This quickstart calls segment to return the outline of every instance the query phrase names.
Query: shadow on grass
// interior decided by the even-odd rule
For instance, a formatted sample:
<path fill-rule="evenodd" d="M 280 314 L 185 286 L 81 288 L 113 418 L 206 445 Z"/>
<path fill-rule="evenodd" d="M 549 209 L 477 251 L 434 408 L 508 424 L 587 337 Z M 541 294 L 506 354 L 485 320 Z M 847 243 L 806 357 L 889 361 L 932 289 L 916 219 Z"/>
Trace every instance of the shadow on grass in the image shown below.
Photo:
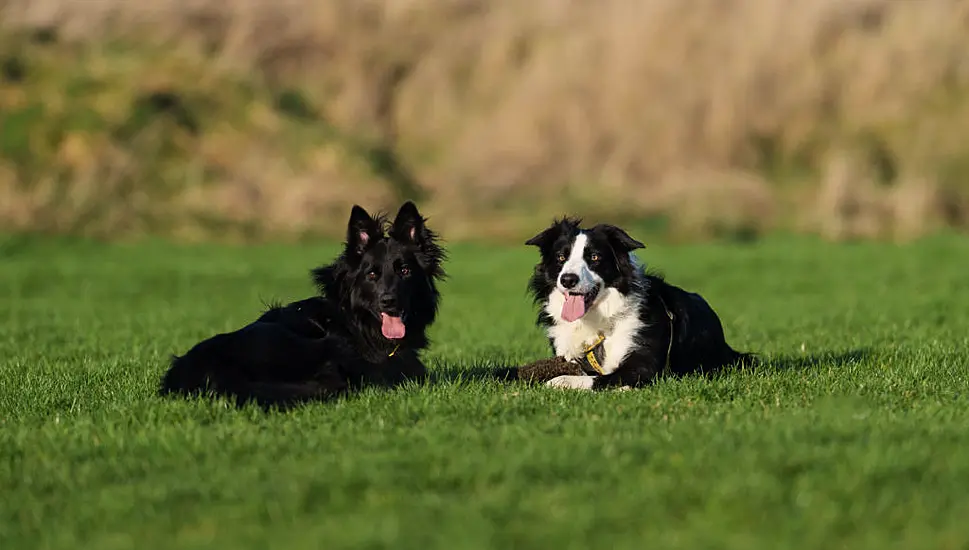
<path fill-rule="evenodd" d="M 758 359 L 750 368 L 757 369 L 767 368 L 783 371 L 803 370 L 826 366 L 840 367 L 867 360 L 875 355 L 875 350 L 871 348 L 860 348 L 840 352 L 834 351 L 826 351 L 818 353 L 789 355 L 767 356 Z"/>
<path fill-rule="evenodd" d="M 464 364 L 445 362 L 429 372 L 425 383 L 429 385 L 439 384 L 439 383 L 475 381 L 504 380 L 515 367 L 512 361 L 505 363 L 486 361 L 480 361 Z"/>
<path fill-rule="evenodd" d="M 757 354 L 743 362 L 725 366 L 716 370 L 691 374 L 710 379 L 728 377 L 745 373 L 781 372 L 807 370 L 822 367 L 841 367 L 864 361 L 875 355 L 874 348 L 859 348 L 845 351 L 825 351 L 809 354 L 791 354 L 769 355 Z"/>
<path fill-rule="evenodd" d="M 821 367 L 841 367 L 867 360 L 876 354 L 872 348 L 861 348 L 840 352 L 835 351 L 798 355 L 760 356 L 754 361 L 743 366 L 728 367 L 715 372 L 700 374 L 702 376 L 712 378 L 736 375 L 743 371 L 757 372 L 763 370 L 789 371 L 804 370 Z M 446 362 L 428 372 L 426 377 L 410 381 L 420 386 L 431 386 L 440 384 L 491 381 L 511 382 L 531 385 L 531 382 L 522 380 L 516 381 L 512 375 L 515 368 L 512 361 L 505 362 L 493 361 L 477 361 L 465 364 Z M 314 403 L 328 402 L 343 398 L 351 397 L 358 392 L 353 391 L 347 394 L 335 395 L 302 400 L 298 399 L 287 403 L 261 403 L 256 400 L 223 398 L 215 396 L 194 396 L 189 399 L 207 399 L 214 398 L 221 401 L 227 406 L 242 408 L 254 406 L 266 412 L 275 411 L 281 412 Z M 395 385 L 385 386 L 376 385 L 369 388 L 384 391 L 391 389 Z M 674 377 L 679 378 L 698 375 L 693 373 Z"/>
<path fill-rule="evenodd" d="M 810 354 L 760 356 L 741 364 L 726 367 L 713 372 L 700 374 L 709 377 L 730 376 L 745 371 L 757 372 L 765 370 L 784 371 L 794 371 L 811 369 L 821 367 L 841 367 L 865 361 L 875 355 L 875 350 L 868 348 L 860 348 L 844 351 L 828 351 Z M 431 371 L 423 383 L 430 385 L 445 383 L 492 380 L 514 382 L 514 367 L 511 362 L 505 363 L 481 361 L 468 364 L 446 363 Z M 690 373 L 673 377 L 681 378 L 699 373 Z"/>

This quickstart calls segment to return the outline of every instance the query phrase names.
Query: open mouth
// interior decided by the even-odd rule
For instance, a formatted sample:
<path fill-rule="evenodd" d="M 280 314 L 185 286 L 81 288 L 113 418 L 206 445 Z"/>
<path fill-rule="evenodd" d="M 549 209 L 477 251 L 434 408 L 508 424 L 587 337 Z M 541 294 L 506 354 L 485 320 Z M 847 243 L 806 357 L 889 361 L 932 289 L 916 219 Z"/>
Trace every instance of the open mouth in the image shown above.
<path fill-rule="evenodd" d="M 595 287 L 587 293 L 565 292 L 565 300 L 562 311 L 562 318 L 569 323 L 579 319 L 585 315 L 588 309 L 594 302 L 599 292 L 598 287 Z"/>
<path fill-rule="evenodd" d="M 391 340 L 398 340 L 404 338 L 406 331 L 405 323 L 402 315 L 392 315 L 382 311 L 381 316 L 381 331 L 384 337 Z"/>

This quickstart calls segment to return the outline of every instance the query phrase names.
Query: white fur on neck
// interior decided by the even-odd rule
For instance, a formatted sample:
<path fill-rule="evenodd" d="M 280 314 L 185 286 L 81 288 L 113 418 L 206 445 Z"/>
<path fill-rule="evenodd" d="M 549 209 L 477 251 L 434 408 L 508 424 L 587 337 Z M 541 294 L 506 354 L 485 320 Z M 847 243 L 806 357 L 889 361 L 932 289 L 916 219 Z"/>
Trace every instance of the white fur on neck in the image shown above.
<path fill-rule="evenodd" d="M 566 322 L 561 315 L 565 300 L 564 294 L 557 289 L 553 290 L 548 298 L 545 309 L 554 322 L 548 329 L 548 336 L 552 340 L 557 356 L 562 356 L 569 360 L 574 360 L 583 356 L 586 349 L 595 342 L 600 332 L 605 336 L 604 346 L 605 358 L 601 365 L 604 374 L 608 374 L 616 370 L 629 353 L 638 345 L 637 336 L 643 324 L 639 317 L 639 312 L 642 301 L 641 297 L 635 293 L 624 295 L 614 288 L 610 287 L 602 290 L 596 300 L 587 311 L 583 317 L 573 322 Z M 636 266 L 634 276 L 640 276 L 641 270 Z"/>

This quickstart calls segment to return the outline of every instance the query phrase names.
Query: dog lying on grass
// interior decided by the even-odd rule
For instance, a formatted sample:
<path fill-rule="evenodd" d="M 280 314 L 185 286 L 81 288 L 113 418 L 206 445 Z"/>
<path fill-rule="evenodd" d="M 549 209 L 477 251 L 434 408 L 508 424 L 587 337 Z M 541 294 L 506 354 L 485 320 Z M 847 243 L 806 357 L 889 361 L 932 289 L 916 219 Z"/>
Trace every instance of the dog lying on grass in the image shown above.
<path fill-rule="evenodd" d="M 538 324 L 546 330 L 555 357 L 501 373 L 505 379 L 525 379 L 542 382 L 553 387 L 591 390 L 647 384 L 663 373 L 679 375 L 697 372 L 711 372 L 728 365 L 751 361 L 753 355 L 736 351 L 726 343 L 720 318 L 702 297 L 666 282 L 659 274 L 648 272 L 638 262 L 632 251 L 645 246 L 614 225 L 603 224 L 581 229 L 579 219 L 563 218 L 525 243 L 539 248 L 541 258 L 529 282 L 529 288 L 540 308 Z"/>
<path fill-rule="evenodd" d="M 435 320 L 440 300 L 437 284 L 445 275 L 442 265 L 446 255 L 413 202 L 403 203 L 392 224 L 383 215 L 371 216 L 362 207 L 354 206 L 350 214 L 344 251 L 333 263 L 313 270 L 313 277 L 322 295 L 284 305 L 272 306 L 252 323 L 232 332 L 215 335 L 195 345 L 184 355 L 175 357 L 161 382 L 160 394 L 192 395 L 208 393 L 235 398 L 240 404 L 251 400 L 261 404 L 283 406 L 335 396 L 365 384 L 394 385 L 427 374 L 418 353 L 429 345 L 426 330 Z"/>

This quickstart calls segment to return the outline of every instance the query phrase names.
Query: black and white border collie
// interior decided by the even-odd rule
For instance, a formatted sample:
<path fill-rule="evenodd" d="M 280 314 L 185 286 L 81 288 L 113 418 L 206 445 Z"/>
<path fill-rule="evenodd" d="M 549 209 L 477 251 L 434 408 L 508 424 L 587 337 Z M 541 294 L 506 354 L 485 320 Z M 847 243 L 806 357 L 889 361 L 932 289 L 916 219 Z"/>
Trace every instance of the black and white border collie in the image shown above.
<path fill-rule="evenodd" d="M 748 354 L 737 352 L 726 343 L 721 323 L 715 312 L 702 297 L 667 283 L 660 275 L 648 272 L 640 265 L 633 251 L 645 246 L 616 226 L 604 224 L 585 229 L 580 227 L 581 219 L 563 218 L 525 243 L 540 248 L 541 260 L 536 266 L 528 287 L 540 308 L 538 324 L 545 327 L 555 355 L 579 364 L 585 375 L 562 375 L 545 382 L 551 387 L 593 390 L 614 387 L 635 387 L 648 383 L 663 373 L 676 374 L 712 371 L 753 357 Z"/>
<path fill-rule="evenodd" d="M 446 254 L 412 201 L 402 204 L 392 225 L 384 215 L 371 216 L 358 205 L 351 209 L 344 252 L 332 263 L 312 271 L 321 295 L 279 306 L 272 306 L 253 322 L 233 332 L 215 335 L 195 345 L 183 356 L 175 358 L 161 382 L 160 394 L 193 394 L 210 393 L 235 398 L 238 403 L 254 401 L 260 404 L 284 406 L 336 396 L 362 384 L 391 385 L 425 376 L 426 370 L 417 353 L 429 345 L 426 331 L 436 318 L 440 297 L 436 285 L 445 275 L 442 265 Z"/>

